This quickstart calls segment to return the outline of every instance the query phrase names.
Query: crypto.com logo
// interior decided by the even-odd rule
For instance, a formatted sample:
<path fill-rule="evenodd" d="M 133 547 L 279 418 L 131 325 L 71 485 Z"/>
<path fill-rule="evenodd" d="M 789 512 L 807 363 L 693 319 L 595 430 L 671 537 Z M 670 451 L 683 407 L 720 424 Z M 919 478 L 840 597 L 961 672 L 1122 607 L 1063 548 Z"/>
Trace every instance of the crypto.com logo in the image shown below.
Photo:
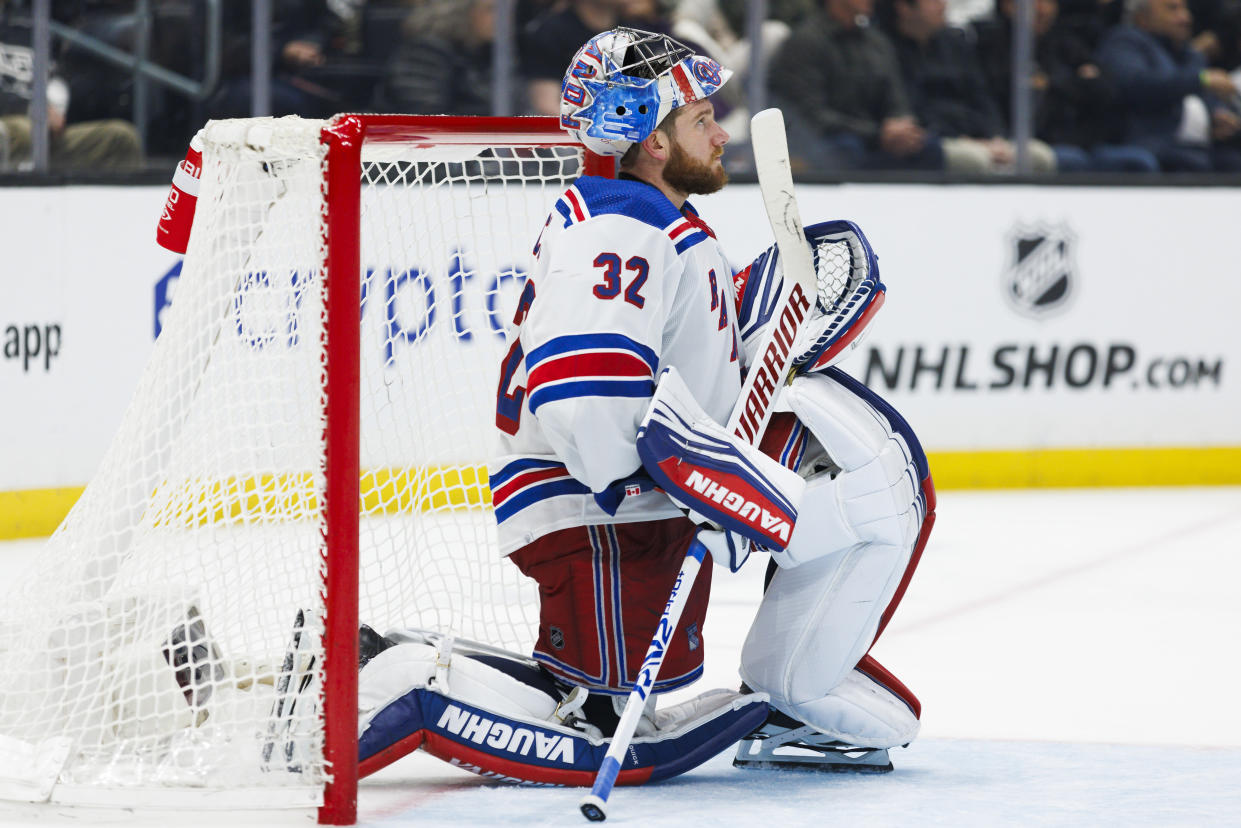
<path fill-rule="evenodd" d="M 158 338 L 162 331 L 164 315 L 171 306 L 173 298 L 182 270 L 183 260 L 179 260 L 158 279 L 154 286 L 154 306 L 153 310 L 154 338 Z"/>

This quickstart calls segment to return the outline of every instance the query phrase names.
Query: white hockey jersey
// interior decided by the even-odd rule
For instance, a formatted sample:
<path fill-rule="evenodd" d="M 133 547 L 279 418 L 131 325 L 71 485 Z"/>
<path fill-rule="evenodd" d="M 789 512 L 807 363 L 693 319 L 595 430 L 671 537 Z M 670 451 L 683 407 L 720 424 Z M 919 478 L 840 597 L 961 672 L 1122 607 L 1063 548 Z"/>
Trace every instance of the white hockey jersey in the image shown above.
<path fill-rule="evenodd" d="M 559 198 L 534 248 L 535 265 L 507 334 L 508 353 L 501 366 L 496 421 L 502 432 L 505 454 L 489 464 L 489 476 L 502 554 L 510 553 L 549 532 L 575 526 L 653 520 L 683 514 L 643 473 L 634 440 L 662 368 L 675 366 L 704 410 L 721 424 L 726 422 L 741 388 L 741 368 L 732 272 L 713 233 L 688 203 L 680 212 L 657 188 L 635 180 L 615 180 L 582 176 Z"/>

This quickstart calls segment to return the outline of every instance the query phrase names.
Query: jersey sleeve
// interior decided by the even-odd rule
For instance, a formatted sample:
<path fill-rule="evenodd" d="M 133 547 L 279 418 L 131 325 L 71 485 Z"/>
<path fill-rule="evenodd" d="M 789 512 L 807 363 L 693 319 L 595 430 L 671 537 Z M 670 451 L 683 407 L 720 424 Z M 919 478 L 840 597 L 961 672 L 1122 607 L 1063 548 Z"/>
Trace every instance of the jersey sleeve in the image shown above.
<path fill-rule="evenodd" d="M 604 215 L 566 229 L 557 240 L 544 273 L 538 278 L 536 297 L 520 332 L 527 377 L 527 409 L 570 474 L 596 493 L 642 466 L 635 445 L 636 432 L 653 396 L 669 302 L 682 266 L 665 233 L 625 216 Z"/>

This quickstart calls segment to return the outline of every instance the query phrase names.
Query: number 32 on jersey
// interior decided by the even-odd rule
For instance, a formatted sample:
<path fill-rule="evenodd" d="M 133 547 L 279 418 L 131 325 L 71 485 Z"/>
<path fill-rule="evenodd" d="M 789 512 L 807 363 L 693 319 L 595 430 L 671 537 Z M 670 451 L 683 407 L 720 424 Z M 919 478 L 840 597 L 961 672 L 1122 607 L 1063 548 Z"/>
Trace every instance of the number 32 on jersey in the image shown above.
<path fill-rule="evenodd" d="M 592 264 L 601 271 L 598 275 L 601 280 L 591 288 L 592 295 L 601 300 L 612 300 L 620 297 L 627 303 L 639 309 L 644 307 L 646 299 L 642 291 L 649 277 L 650 267 L 648 260 L 636 255 L 626 259 L 617 253 L 603 252 L 595 257 Z M 511 436 L 517 432 L 526 391 L 525 387 L 515 383 L 514 379 L 524 357 L 521 341 L 517 339 L 513 342 L 501 363 L 500 378 L 497 393 L 496 425 Z M 520 326 L 528 314 L 535 297 L 534 281 L 527 281 L 519 300 L 513 322 L 514 326 Z"/>
<path fill-rule="evenodd" d="M 603 269 L 602 282 L 594 286 L 593 295 L 600 299 L 613 299 L 620 295 L 624 280 L 624 301 L 640 309 L 644 306 L 646 300 L 641 291 L 649 275 L 649 263 L 644 257 L 633 256 L 624 261 L 624 273 L 628 278 L 622 280 L 622 257 L 612 252 L 602 252 L 593 261 L 594 266 Z"/>

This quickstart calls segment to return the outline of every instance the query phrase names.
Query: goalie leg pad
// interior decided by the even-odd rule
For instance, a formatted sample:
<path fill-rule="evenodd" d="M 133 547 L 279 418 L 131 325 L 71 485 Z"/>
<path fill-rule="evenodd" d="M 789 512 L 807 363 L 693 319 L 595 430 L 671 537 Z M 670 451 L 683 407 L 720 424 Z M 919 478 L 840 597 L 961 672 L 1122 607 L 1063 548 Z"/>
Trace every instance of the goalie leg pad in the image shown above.
<path fill-rule="evenodd" d="M 913 551 L 901 582 L 883 615 L 876 637 L 883 631 L 904 594 L 920 559 L 935 523 L 936 495 L 927 459 L 919 440 L 908 422 L 885 400 L 856 379 L 836 368 L 830 368 L 824 374 L 863 400 L 888 423 L 893 433 L 899 436 L 910 450 L 919 486 L 919 496 L 918 505 L 924 516 L 915 542 Z"/>
<path fill-rule="evenodd" d="M 916 435 L 908 423 L 888 402 L 854 378 L 835 368 L 830 368 L 823 374 L 845 390 L 856 396 L 872 413 L 886 422 L 891 434 L 909 450 L 914 475 L 918 482 L 918 495 L 915 505 L 917 511 L 923 515 L 912 553 L 901 582 L 883 615 L 876 637 L 881 633 L 904 594 L 924 550 L 935 522 L 936 495 L 926 456 Z"/>
<path fill-rule="evenodd" d="M 521 672 L 510 664 L 505 670 L 461 653 L 451 654 L 446 672 L 443 653 L 428 645 L 402 644 L 378 654 L 359 674 L 360 718 L 360 775 L 365 776 L 419 747 L 446 761 L 491 778 L 538 785 L 591 786 L 611 740 L 558 720 L 559 701 L 540 688 L 513 677 Z M 634 739 L 616 784 L 632 785 L 671 777 L 689 770 L 731 746 L 767 718 L 766 696 L 717 690 L 655 715 L 656 731 Z M 511 662 L 537 671 L 529 662 L 512 655 Z"/>
<path fill-rule="evenodd" d="M 782 550 L 789 544 L 805 482 L 795 473 L 723 428 L 704 412 L 674 368 L 664 369 L 649 409 L 636 437 L 636 446 L 646 471 L 678 505 L 690 511 L 692 520 L 701 518 L 764 547 Z"/>
<path fill-rule="evenodd" d="M 919 710 L 915 697 L 866 655 L 904 589 L 933 524 L 934 492 L 923 451 L 908 424 L 882 399 L 834 368 L 825 373 L 797 379 L 788 393 L 789 404 L 814 435 L 838 471 L 832 482 L 838 483 L 835 539 L 820 537 L 830 502 L 818 499 L 829 490 L 823 474 L 810 480 L 802 511 L 815 517 L 799 526 L 787 551 L 773 556 L 780 565 L 772 577 L 742 652 L 742 676 L 751 688 L 771 693 L 772 707 L 837 741 L 856 746 L 884 748 L 906 743 L 916 735 Z M 819 525 L 801 544 L 804 528 Z"/>
<path fill-rule="evenodd" d="M 807 724 L 827 730 L 841 731 L 843 726 L 834 717 L 818 717 L 816 704 L 843 682 L 873 642 L 883 612 L 903 576 L 909 552 L 898 548 L 861 545 L 792 569 L 779 568 L 773 576 L 743 646 L 740 671 L 743 679 L 750 688 L 768 693 L 774 708 Z"/>
<path fill-rule="evenodd" d="M 775 571 L 743 649 L 741 672 L 749 687 L 770 693 L 773 708 L 815 729 L 827 739 L 861 747 L 886 748 L 909 742 L 917 733 L 920 707 L 911 692 L 866 654 L 905 590 L 934 522 L 935 495 L 925 457 L 910 426 L 883 399 L 835 368 L 823 374 L 800 378 L 791 386 L 788 401 L 839 469 L 834 481 L 862 480 L 841 501 L 839 522 L 853 534 L 830 542 L 809 536 L 802 547 L 799 533 L 813 521 L 799 524 L 793 540 Z M 822 476 L 811 479 L 802 509 L 820 522 L 828 505 L 818 501 Z M 817 462 L 811 452 L 805 463 Z"/>
<path fill-rule="evenodd" d="M 877 404 L 887 404 L 860 384 L 846 384 L 838 378 L 846 375 L 835 372 L 800 377 L 790 386 L 784 399 L 810 431 L 825 454 L 817 464 L 811 457 L 811 475 L 803 498 L 802 515 L 787 549 L 774 554 L 779 565 L 789 567 L 863 543 L 912 548 L 927 512 L 927 502 L 921 481 L 928 476 L 925 457 L 913 434 L 902 419 L 899 428 Z"/>

